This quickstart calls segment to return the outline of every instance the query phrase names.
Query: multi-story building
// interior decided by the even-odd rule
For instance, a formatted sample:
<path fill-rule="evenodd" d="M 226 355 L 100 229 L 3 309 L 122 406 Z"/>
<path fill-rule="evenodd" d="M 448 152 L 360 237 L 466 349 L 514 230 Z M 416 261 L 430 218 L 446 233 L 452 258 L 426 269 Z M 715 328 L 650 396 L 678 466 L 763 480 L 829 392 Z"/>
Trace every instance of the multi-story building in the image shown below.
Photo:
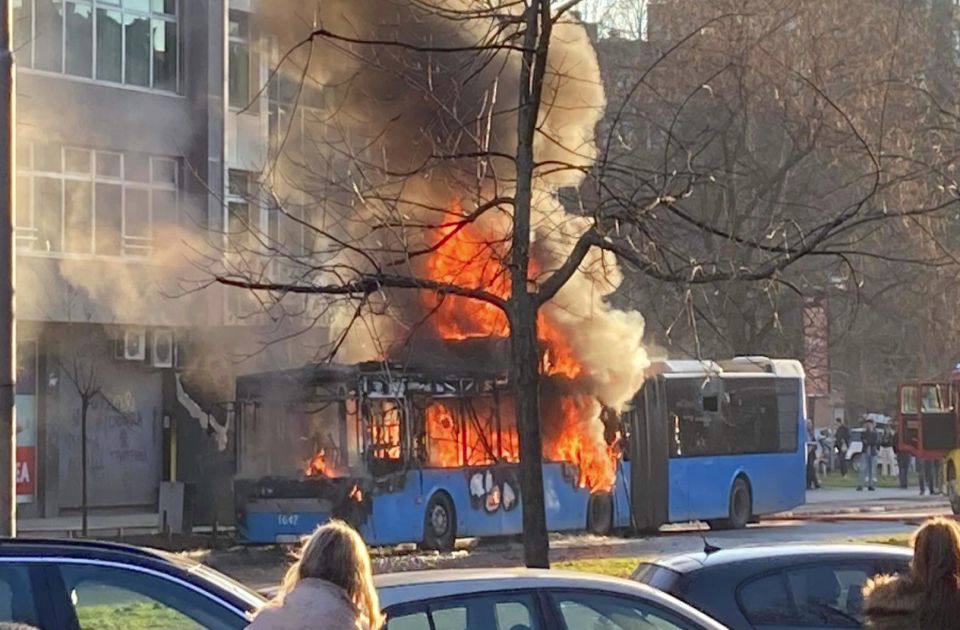
<path fill-rule="evenodd" d="M 20 511 L 24 516 L 53 517 L 81 506 L 81 423 L 84 398 L 90 401 L 87 426 L 89 505 L 97 509 L 155 509 L 162 480 L 176 479 L 195 484 L 199 520 L 228 519 L 232 511 L 228 488 L 233 465 L 229 413 L 224 403 L 232 399 L 233 373 L 229 357 L 230 339 L 246 326 L 237 319 L 238 301 L 213 288 L 199 292 L 189 281 L 198 277 L 190 239 L 215 247 L 237 222 L 268 223 L 268 214 L 251 192 L 269 146 L 268 137 L 279 106 L 259 89 L 267 61 L 255 45 L 247 0 L 169 0 L 14 0 L 17 72 L 17 195 L 16 210 L 19 377 L 17 396 Z"/>

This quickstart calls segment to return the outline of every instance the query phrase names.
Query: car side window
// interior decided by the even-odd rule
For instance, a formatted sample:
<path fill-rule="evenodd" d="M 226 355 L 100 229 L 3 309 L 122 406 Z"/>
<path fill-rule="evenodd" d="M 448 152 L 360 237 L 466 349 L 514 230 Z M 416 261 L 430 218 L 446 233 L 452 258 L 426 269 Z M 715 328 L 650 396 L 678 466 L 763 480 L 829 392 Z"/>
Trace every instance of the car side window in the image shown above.
<path fill-rule="evenodd" d="M 785 571 L 786 578 L 800 617 L 804 625 L 826 626 L 833 628 L 860 628 L 862 621 L 861 615 L 862 599 L 861 588 L 869 576 L 867 566 L 863 564 L 820 564 L 795 568 Z"/>
<path fill-rule="evenodd" d="M 424 602 L 412 607 L 404 606 L 387 611 L 387 630 L 540 630 L 536 604 L 532 595 L 527 593 L 505 592 Z"/>
<path fill-rule="evenodd" d="M 3 563 L 0 566 L 0 622 L 10 622 L 36 626 L 40 626 L 39 613 L 30 574 L 29 566 L 23 564 Z"/>
<path fill-rule="evenodd" d="M 553 592 L 549 597 L 566 630 L 578 630 L 586 628 L 592 630 L 690 630 L 695 627 L 672 613 L 647 602 L 634 598 L 590 592 Z"/>
<path fill-rule="evenodd" d="M 800 619 L 789 596 L 785 579 L 781 571 L 752 579 L 741 586 L 738 592 L 738 603 L 742 612 L 749 622 L 754 625 L 794 625 L 800 623 Z"/>
<path fill-rule="evenodd" d="M 81 630 L 106 630 L 116 627 L 117 620 L 124 620 L 125 627 L 163 628 L 173 630 L 209 629 L 214 630 L 239 630 L 247 625 L 248 621 L 224 605 L 220 604 L 184 585 L 165 578 L 130 569 L 87 564 L 61 564 L 58 568 Z"/>

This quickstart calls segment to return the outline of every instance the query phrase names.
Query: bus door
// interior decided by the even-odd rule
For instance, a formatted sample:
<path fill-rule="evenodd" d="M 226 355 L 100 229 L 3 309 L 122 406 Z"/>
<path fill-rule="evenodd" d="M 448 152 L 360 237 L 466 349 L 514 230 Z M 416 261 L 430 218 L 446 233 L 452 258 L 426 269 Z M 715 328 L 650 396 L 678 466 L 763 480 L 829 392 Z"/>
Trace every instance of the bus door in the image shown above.
<path fill-rule="evenodd" d="M 668 465 L 670 429 L 668 425 L 665 385 L 662 375 L 648 380 L 635 399 L 634 408 L 630 413 L 631 509 L 633 526 L 640 532 L 655 531 L 668 520 Z"/>
<path fill-rule="evenodd" d="M 901 447 L 915 455 L 919 456 L 921 447 L 921 429 L 919 401 L 919 394 L 920 386 L 914 382 L 909 384 L 901 384 L 898 389 L 898 439 Z"/>
<path fill-rule="evenodd" d="M 947 452 L 955 448 L 957 444 L 957 435 L 956 416 L 950 383 L 920 383 L 919 397 L 920 419 L 920 441 L 921 449 L 925 451 L 936 451 L 938 457 L 945 456 Z"/>

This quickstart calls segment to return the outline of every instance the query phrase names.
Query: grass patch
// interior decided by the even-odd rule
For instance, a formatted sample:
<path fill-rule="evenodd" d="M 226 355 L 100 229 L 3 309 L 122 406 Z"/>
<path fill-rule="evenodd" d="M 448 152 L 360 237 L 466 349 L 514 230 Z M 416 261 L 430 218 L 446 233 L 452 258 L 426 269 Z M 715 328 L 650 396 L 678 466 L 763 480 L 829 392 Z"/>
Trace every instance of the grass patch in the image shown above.
<path fill-rule="evenodd" d="M 848 539 L 847 542 L 856 543 L 879 544 L 884 544 L 908 547 L 910 538 L 913 532 L 905 532 L 897 534 L 886 534 L 860 537 Z"/>
<path fill-rule="evenodd" d="M 831 472 L 821 479 L 822 488 L 857 488 L 859 481 L 859 474 L 854 471 L 849 471 L 845 478 L 837 472 Z M 899 488 L 899 478 L 896 476 L 878 476 L 876 479 L 875 487 L 880 488 Z M 914 488 L 918 487 L 917 477 L 915 473 L 910 473 L 908 477 L 908 483 L 909 487 Z"/>
<path fill-rule="evenodd" d="M 626 557 L 607 557 L 605 558 L 593 558 L 563 561 L 551 563 L 553 569 L 585 572 L 616 577 L 626 578 L 630 576 L 639 563 L 649 559 L 648 558 Z"/>

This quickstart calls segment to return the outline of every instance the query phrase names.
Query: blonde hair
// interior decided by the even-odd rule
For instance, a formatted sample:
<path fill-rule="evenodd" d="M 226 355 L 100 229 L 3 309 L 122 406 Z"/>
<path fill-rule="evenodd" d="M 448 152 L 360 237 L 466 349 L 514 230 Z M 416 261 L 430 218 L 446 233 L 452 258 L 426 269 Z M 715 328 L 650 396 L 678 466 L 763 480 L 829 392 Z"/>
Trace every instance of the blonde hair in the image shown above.
<path fill-rule="evenodd" d="M 279 604 L 302 579 L 319 579 L 333 584 L 344 590 L 351 601 L 372 630 L 380 628 L 384 621 L 374 583 L 370 558 L 366 544 L 358 533 L 344 521 L 332 520 L 318 528 L 303 545 L 296 560 L 287 571 L 275 602 Z"/>

